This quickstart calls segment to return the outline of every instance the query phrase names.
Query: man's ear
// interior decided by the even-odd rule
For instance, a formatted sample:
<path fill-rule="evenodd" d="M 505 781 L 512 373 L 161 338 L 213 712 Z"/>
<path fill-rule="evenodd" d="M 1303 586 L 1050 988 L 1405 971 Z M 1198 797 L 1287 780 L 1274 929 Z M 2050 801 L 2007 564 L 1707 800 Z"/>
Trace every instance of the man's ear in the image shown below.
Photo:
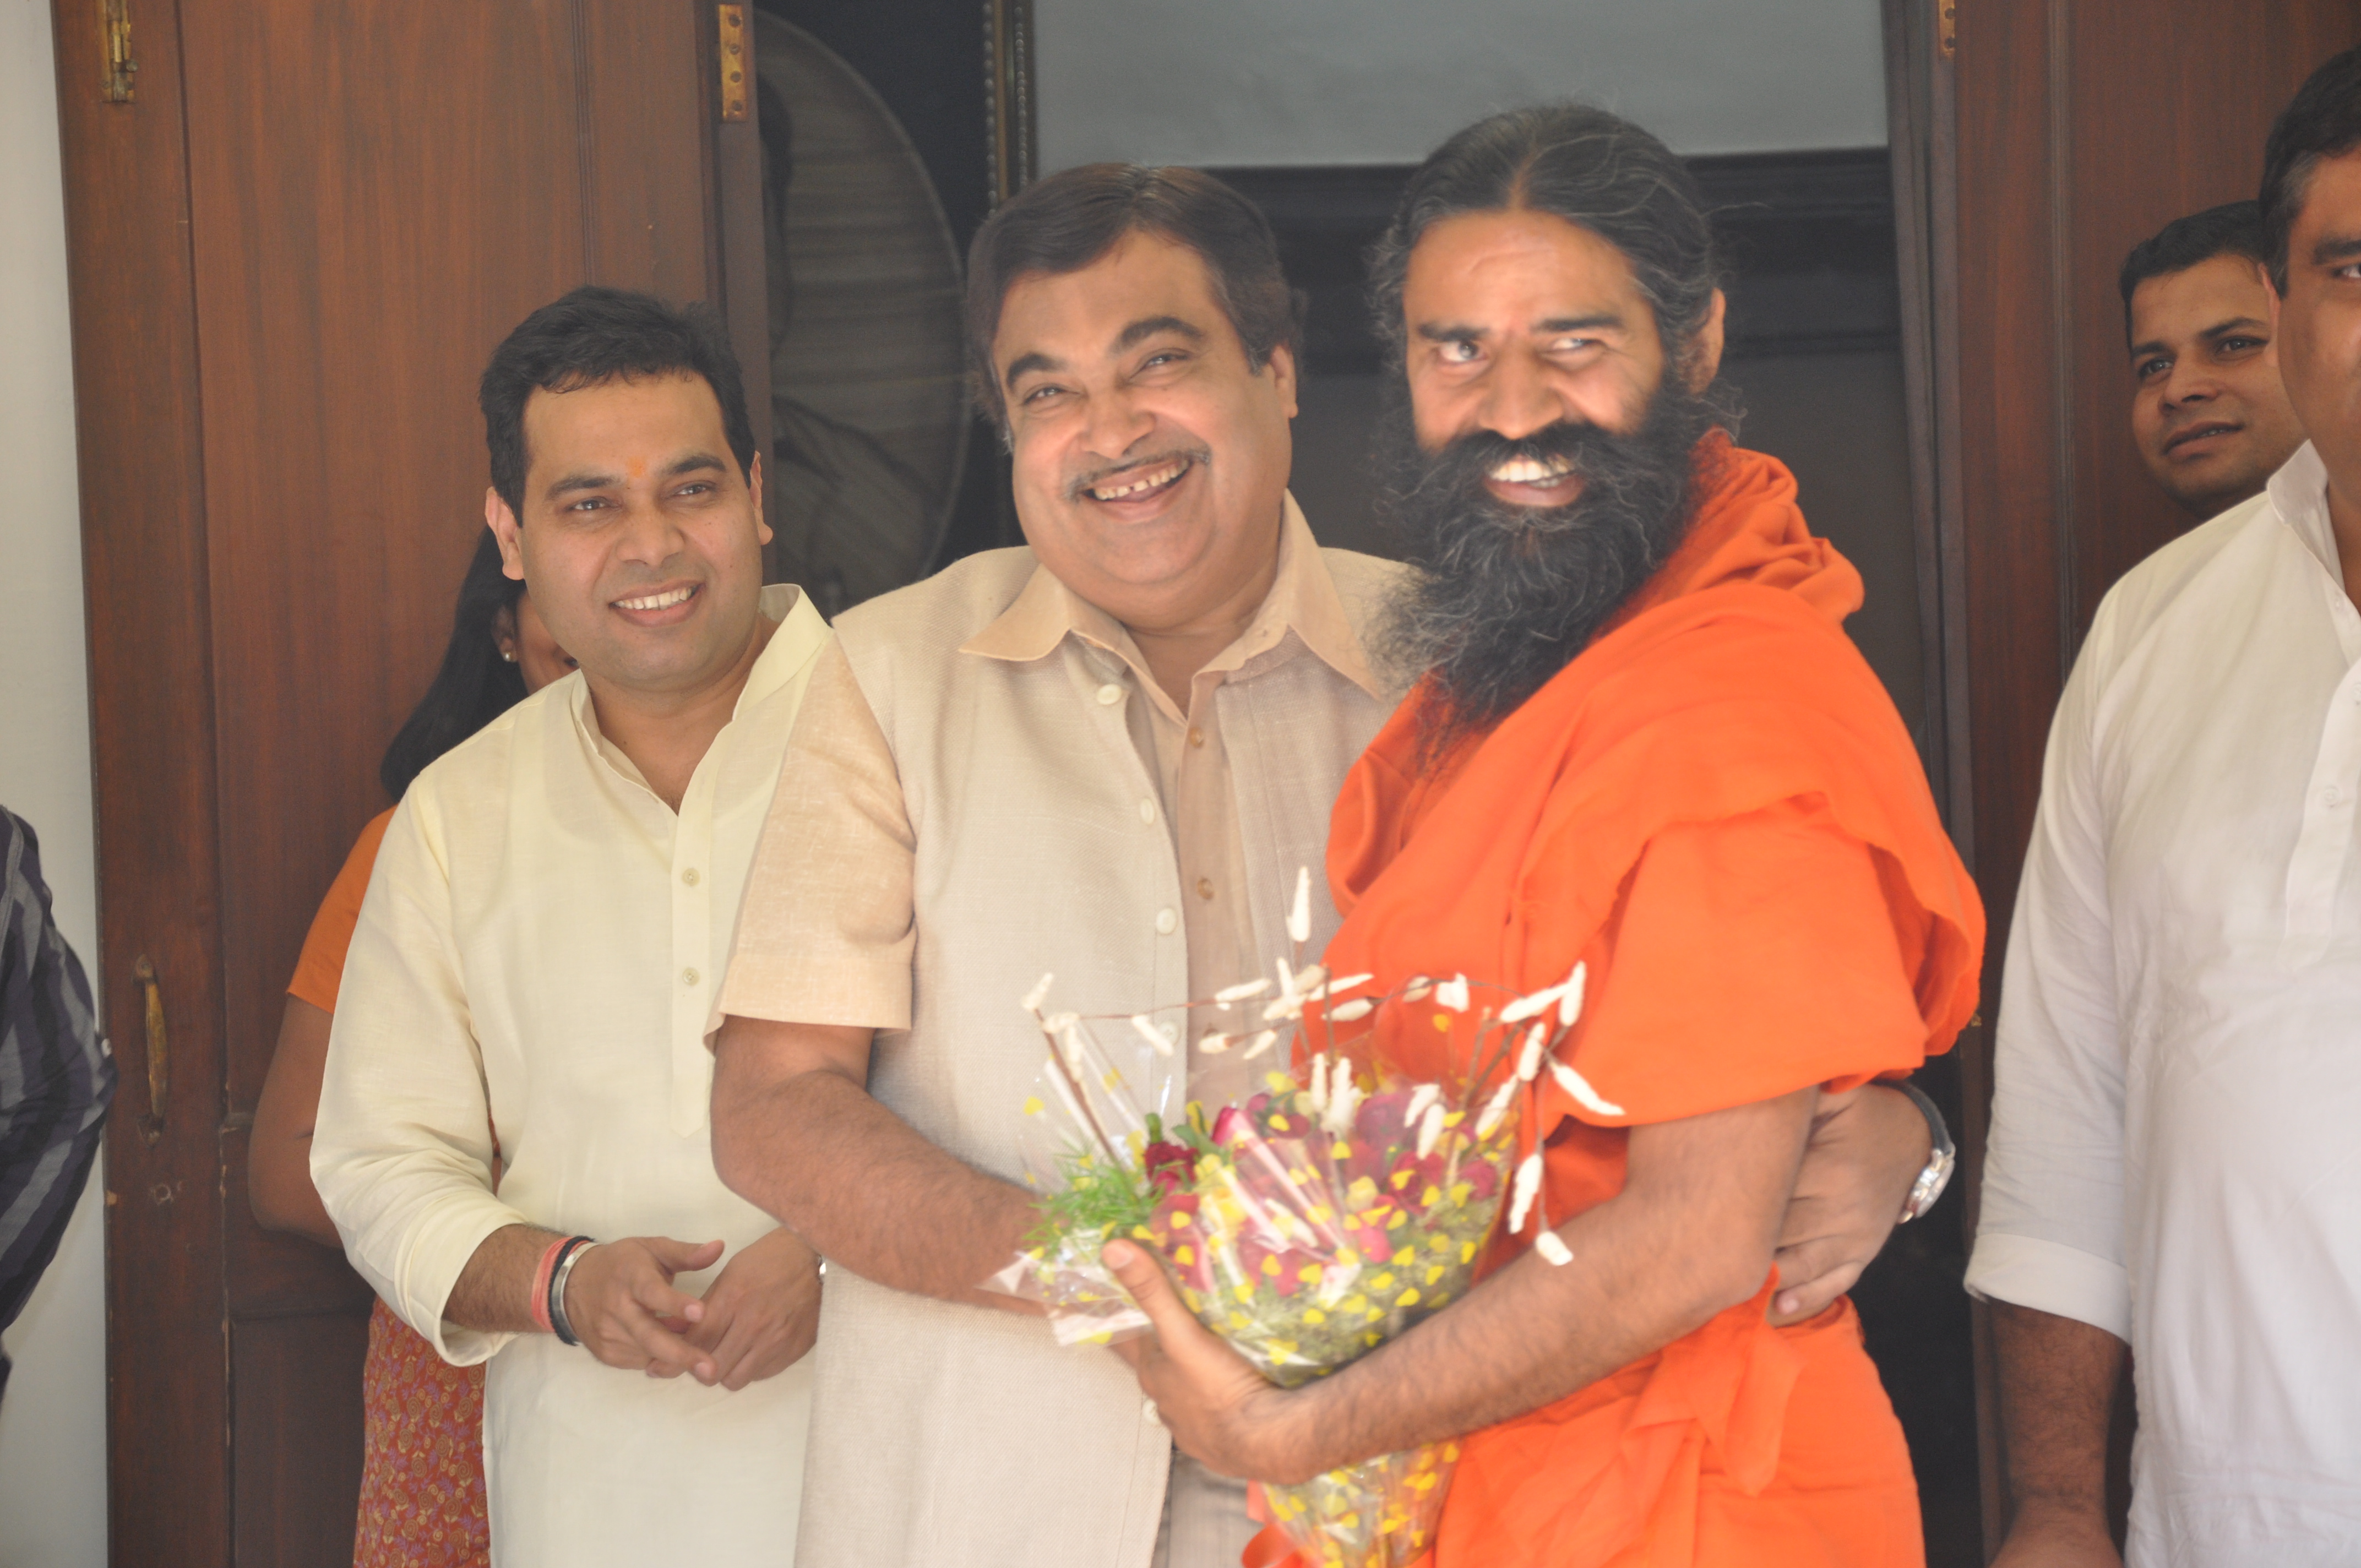
<path fill-rule="evenodd" d="M 2265 346 L 2265 362 L 2277 370 L 2280 365 L 2279 346 L 2281 328 L 2282 301 L 2267 264 L 2257 262 L 2256 266 L 2266 293 L 2268 331 L 2268 340 Z"/>
<path fill-rule="evenodd" d="M 762 455 L 757 451 L 752 457 L 748 467 L 747 481 L 756 524 L 758 543 L 765 546 L 772 542 L 774 532 L 767 523 L 763 497 L 763 480 Z"/>
<path fill-rule="evenodd" d="M 1701 394 L 1710 386 L 1718 373 L 1725 345 L 1727 296 L 1717 288 L 1711 296 L 1705 318 L 1692 336 L 1683 369 L 1691 394 Z"/>
<path fill-rule="evenodd" d="M 1284 345 L 1278 345 L 1269 351 L 1267 367 L 1274 378 L 1274 387 L 1283 405 L 1285 416 L 1291 421 L 1298 413 L 1298 367 L 1291 349 Z"/>
<path fill-rule="evenodd" d="M 525 581 L 525 574 L 519 535 L 519 525 L 515 515 L 495 488 L 488 488 L 485 505 L 485 519 L 498 543 L 503 562 L 503 575 L 512 580 Z"/>

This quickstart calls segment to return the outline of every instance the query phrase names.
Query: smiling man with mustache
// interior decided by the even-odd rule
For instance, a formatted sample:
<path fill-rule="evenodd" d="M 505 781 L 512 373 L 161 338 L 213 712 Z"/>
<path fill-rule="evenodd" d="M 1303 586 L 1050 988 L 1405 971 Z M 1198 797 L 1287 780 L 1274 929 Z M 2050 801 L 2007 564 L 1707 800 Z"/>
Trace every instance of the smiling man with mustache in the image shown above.
<path fill-rule="evenodd" d="M 1326 861 L 1343 921 L 1326 959 L 1390 992 L 1418 975 L 1467 974 L 1532 992 L 1586 965 L 1588 1002 L 1564 1062 L 1592 1092 L 1542 1074 L 1529 1132 L 1544 1218 L 1494 1243 L 1488 1277 L 1458 1301 L 1328 1378 L 1281 1390 L 1200 1326 L 1143 1250 L 1118 1241 L 1107 1254 L 1158 1327 L 1138 1374 L 1182 1449 L 1213 1470 L 1285 1483 L 1428 1442 L 1463 1441 L 1433 1557 L 1435 1568 L 1633 1564 L 1896 1568 L 1923 1560 L 1910 1458 L 1848 1301 L 1792 1324 L 1777 1314 L 1776 1235 L 1823 1095 L 1909 1070 L 1949 1044 L 1974 1007 L 1983 921 L 1898 715 L 1839 624 L 1861 602 L 1859 575 L 1807 528 L 1784 466 L 1730 444 L 1713 399 L 1723 313 L 1708 218 L 1692 177 L 1655 137 L 1604 111 L 1572 105 L 1498 115 L 1458 135 L 1415 173 L 1378 254 L 1374 296 L 1399 357 L 1392 504 L 1421 574 L 1399 595 L 1390 641 L 1422 679 L 1345 783 Z M 1417 1079 L 1470 1070 L 1467 1036 L 1409 1008 L 1378 1015 L 1373 1049 Z M 1949 1171 L 1936 1159 L 1903 1211 L 1921 1212 Z"/>
<path fill-rule="evenodd" d="M 1339 784 L 1399 695 L 1365 652 L 1400 568 L 1318 544 L 1288 491 L 1298 313 L 1266 221 L 1237 193 L 1200 172 L 1101 164 L 1049 176 L 999 209 L 972 247 L 967 318 L 981 400 L 1005 433 L 1027 548 L 987 553 L 842 616 L 789 747 L 724 988 L 714 1095 L 716 1157 L 724 1178 L 831 1259 L 800 1553 L 807 1568 L 1036 1562 L 1106 1568 L 1232 1568 L 1254 1530 L 1242 1485 L 1176 1453 L 1115 1354 L 1061 1346 L 1012 1299 L 978 1291 L 1038 1221 L 1017 1157 L 1042 1041 L 1016 1002 L 1049 969 L 1059 1006 L 1090 1013 L 1168 1009 L 1260 971 L 1289 947 L 1282 925 L 1299 867 L 1319 865 Z M 1826 1303 L 1878 1247 L 1927 1149 L 1926 1125 L 1900 1096 L 1872 1091 L 1837 1122 L 1789 1212 L 1787 1260 L 1805 1310 Z M 1213 1107 L 1240 1096 L 1259 1067 L 1192 1034 L 1171 1040 L 1191 1097 Z M 1325 891 L 1313 901 L 1313 948 L 1337 922 Z"/>

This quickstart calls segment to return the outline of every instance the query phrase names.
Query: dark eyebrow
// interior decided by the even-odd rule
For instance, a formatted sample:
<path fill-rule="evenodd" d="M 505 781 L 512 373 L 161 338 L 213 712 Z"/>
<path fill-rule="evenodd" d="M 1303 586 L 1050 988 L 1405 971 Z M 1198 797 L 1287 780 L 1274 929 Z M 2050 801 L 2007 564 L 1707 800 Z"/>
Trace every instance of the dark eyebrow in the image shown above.
<path fill-rule="evenodd" d="M 552 483 L 544 492 L 545 499 L 555 500 L 566 495 L 616 488 L 625 482 L 619 474 L 578 471 L 562 477 Z M 694 452 L 678 458 L 662 471 L 661 477 L 670 478 L 692 472 L 726 470 L 722 459 L 709 453 Z"/>
<path fill-rule="evenodd" d="M 1426 341 L 1444 343 L 1479 339 L 1487 335 L 1485 330 L 1471 325 L 1422 323 L 1415 328 L 1416 334 Z"/>
<path fill-rule="evenodd" d="M 1011 362 L 1004 375 L 1004 385 L 1012 389 L 1020 377 L 1032 372 L 1053 372 L 1063 367 L 1063 362 L 1039 352 L 1029 352 L 1020 356 Z"/>
<path fill-rule="evenodd" d="M 1183 337 L 1192 343 L 1203 343 L 1206 335 L 1202 330 L 1180 318 L 1168 314 L 1137 320 L 1127 325 L 1116 338 L 1114 348 L 1118 353 L 1130 349 L 1148 338 L 1164 333 L 1171 333 Z"/>
<path fill-rule="evenodd" d="M 1621 328 L 1626 324 L 1622 317 L 1611 312 L 1600 312 L 1583 315 L 1548 318 L 1536 323 L 1534 330 L 1542 334 L 1558 334 L 1602 328 Z M 1486 329 L 1466 324 L 1429 323 L 1421 324 L 1415 329 L 1417 335 L 1425 340 L 1444 343 L 1482 339 L 1488 334 Z"/>
<path fill-rule="evenodd" d="M 2213 340 L 2242 330 L 2268 333 L 2268 322 L 2261 318 L 2243 315 L 2230 318 L 2201 331 L 2197 335 L 2202 339 Z"/>
<path fill-rule="evenodd" d="M 2315 246 L 2312 254 L 2312 260 L 2316 265 L 2326 265 L 2361 256 L 2361 236 L 2332 236 L 2322 238 Z"/>
<path fill-rule="evenodd" d="M 2160 340 L 2151 340 L 2132 345 L 2129 350 L 2129 357 L 2136 362 L 2147 357 L 2160 355 L 2169 356 L 2171 349 Z"/>
<path fill-rule="evenodd" d="M 1551 318 L 1537 323 L 1537 330 L 1544 334 L 1587 330 L 1603 327 L 1621 327 L 1626 324 L 1620 315 L 1613 313 L 1593 313 L 1583 316 Z"/>

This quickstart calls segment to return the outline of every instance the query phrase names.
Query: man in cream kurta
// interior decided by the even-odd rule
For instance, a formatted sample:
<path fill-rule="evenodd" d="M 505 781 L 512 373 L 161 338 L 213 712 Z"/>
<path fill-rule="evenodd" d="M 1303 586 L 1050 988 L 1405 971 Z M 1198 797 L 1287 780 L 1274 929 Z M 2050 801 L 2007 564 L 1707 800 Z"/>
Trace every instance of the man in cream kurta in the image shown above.
<path fill-rule="evenodd" d="M 526 365 L 532 469 L 501 539 L 582 670 L 521 703 L 421 774 L 389 825 L 345 969 L 313 1152 L 313 1178 L 359 1271 L 450 1362 L 489 1363 L 484 1437 L 493 1561 L 506 1568 L 637 1568 L 675 1559 L 719 1565 L 792 1562 L 811 1367 L 775 1321 L 765 1348 L 676 1339 L 658 1320 L 719 1321 L 720 1284 L 746 1258 L 807 1253 L 715 1177 L 707 1122 L 712 1061 L 703 1041 L 747 872 L 797 707 L 829 634 L 797 588 L 760 588 L 759 464 L 735 470 L 717 401 L 737 389 L 665 369 L 666 345 L 631 346 L 681 321 L 651 300 L 602 295 L 548 307 L 518 332 L 560 341 L 620 331 L 642 374 L 569 388 L 565 366 Z M 534 1328 L 533 1258 L 567 1234 L 599 1238 L 563 1295 L 581 1346 Z M 585 1282 L 654 1248 L 662 1262 L 641 1266 L 644 1343 L 592 1327 L 615 1314 Z M 747 1299 L 731 1314 L 743 1334 L 763 1326 L 763 1299 Z M 696 701 L 707 704 L 710 740 L 668 731 L 697 723 Z M 498 1253 L 513 1237 L 526 1267 L 500 1273 Z"/>

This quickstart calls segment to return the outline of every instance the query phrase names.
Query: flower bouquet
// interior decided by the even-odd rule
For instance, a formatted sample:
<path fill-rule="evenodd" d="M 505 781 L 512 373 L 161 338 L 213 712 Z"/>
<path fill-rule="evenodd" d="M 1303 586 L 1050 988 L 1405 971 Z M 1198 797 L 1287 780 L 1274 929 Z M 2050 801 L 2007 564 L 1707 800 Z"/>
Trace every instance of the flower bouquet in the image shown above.
<path fill-rule="evenodd" d="M 1290 1387 L 1332 1372 L 1408 1329 L 1468 1289 L 1506 1197 L 1511 1230 L 1521 1229 L 1539 1192 L 1539 1154 L 1518 1160 L 1520 1111 L 1543 1064 L 1579 1084 L 1551 1055 L 1580 1012 L 1582 970 L 1546 991 L 1479 1008 L 1467 979 L 1411 981 L 1386 996 L 1367 995 L 1369 975 L 1337 978 L 1280 959 L 1274 974 L 1189 1004 L 1241 1025 L 1200 1036 L 1196 1050 L 1263 1056 L 1289 1038 L 1260 1091 L 1212 1115 L 1193 1104 L 1173 1116 L 1170 1059 L 1179 1034 L 1147 1014 L 1095 1018 L 1046 1012 L 1050 976 L 1024 1000 L 1049 1041 L 1044 1088 L 1026 1107 L 1040 1135 L 1027 1153 L 1028 1180 L 1043 1190 L 1044 1224 L 991 1287 L 1042 1302 L 1060 1343 L 1112 1343 L 1149 1326 L 1099 1257 L 1108 1241 L 1127 1237 L 1157 1253 L 1197 1318 L 1275 1382 Z M 1356 1464 L 1298 1486 L 1264 1487 L 1272 1516 L 1307 1561 L 1323 1568 L 1397 1568 L 1428 1551 L 1458 1446 L 1447 1442 Z M 1476 1043 L 1465 1073 L 1449 1082 L 1411 1081 L 1386 1071 L 1368 1050 L 1389 1009 L 1451 1029 L 1472 1023 Z M 1308 879 L 1300 879 L 1290 936 L 1305 940 Z M 1566 1253 L 1544 1223 L 1536 1246 L 1558 1263 Z M 1099 1025 L 1122 1042 L 1110 1051 Z"/>

